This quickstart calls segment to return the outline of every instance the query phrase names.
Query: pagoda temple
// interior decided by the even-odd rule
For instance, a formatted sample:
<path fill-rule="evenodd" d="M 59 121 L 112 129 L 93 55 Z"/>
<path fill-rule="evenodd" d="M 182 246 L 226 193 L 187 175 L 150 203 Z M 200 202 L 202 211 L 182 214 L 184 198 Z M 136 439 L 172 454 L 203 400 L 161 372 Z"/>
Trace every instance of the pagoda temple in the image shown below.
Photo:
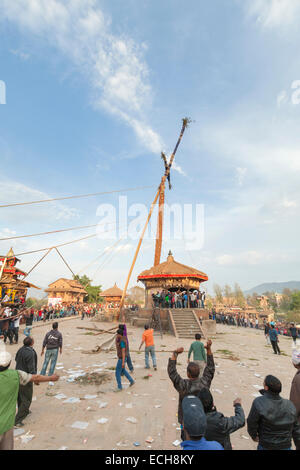
<path fill-rule="evenodd" d="M 48 285 L 50 286 L 45 291 L 48 295 L 48 304 L 54 305 L 57 303 L 83 303 L 84 299 L 88 294 L 86 290 L 78 280 L 61 278 Z"/>
<path fill-rule="evenodd" d="M 2 263 L 0 266 L 0 299 L 2 299 L 7 295 L 9 295 L 9 302 L 14 302 L 18 298 L 26 298 L 28 288 L 33 288 L 40 289 L 40 288 L 26 281 L 20 279 L 21 276 L 25 277 L 27 273 L 17 268 L 16 269 L 16 264 L 21 261 L 15 256 L 12 247 L 6 255 L 0 255 L 0 262 Z"/>
<path fill-rule="evenodd" d="M 138 281 L 141 281 L 145 286 L 145 308 L 152 305 L 152 294 L 163 289 L 169 291 L 186 291 L 199 290 L 200 284 L 208 280 L 208 275 L 198 270 L 175 261 L 171 251 L 170 251 L 167 258 L 167 261 L 154 266 L 151 268 L 142 272 L 138 277 Z"/>
<path fill-rule="evenodd" d="M 100 293 L 100 296 L 104 298 L 105 300 L 106 305 L 113 304 L 115 309 L 118 305 L 119 307 L 123 292 L 118 286 L 115 282 L 114 286 Z"/>

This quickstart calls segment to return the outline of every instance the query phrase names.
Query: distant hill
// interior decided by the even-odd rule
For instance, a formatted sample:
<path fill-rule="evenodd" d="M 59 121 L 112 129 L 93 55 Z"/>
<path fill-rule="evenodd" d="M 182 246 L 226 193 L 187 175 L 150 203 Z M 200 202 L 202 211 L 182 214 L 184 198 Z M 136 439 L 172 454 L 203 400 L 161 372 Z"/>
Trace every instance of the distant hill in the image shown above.
<path fill-rule="evenodd" d="M 296 290 L 300 290 L 300 281 L 290 281 L 288 282 L 278 282 L 264 283 L 257 286 L 244 292 L 245 295 L 251 295 L 254 293 L 256 293 L 260 295 L 266 292 L 273 292 L 282 293 L 284 289 L 289 288 L 287 289 Z"/>

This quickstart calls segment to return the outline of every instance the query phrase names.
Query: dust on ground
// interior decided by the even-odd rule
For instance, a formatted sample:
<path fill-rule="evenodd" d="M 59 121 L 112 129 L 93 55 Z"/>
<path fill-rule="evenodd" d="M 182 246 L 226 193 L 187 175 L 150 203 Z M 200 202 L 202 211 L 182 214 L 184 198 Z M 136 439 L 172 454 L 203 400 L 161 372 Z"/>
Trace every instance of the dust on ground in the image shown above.
<path fill-rule="evenodd" d="M 148 372 L 144 368 L 144 352 L 132 352 L 140 346 L 143 329 L 128 326 L 131 355 L 135 369 L 133 377 L 136 382 L 133 387 L 128 388 L 128 382 L 123 376 L 122 380 L 124 391 L 116 392 L 115 368 L 117 360 L 115 351 L 86 354 L 82 352 L 93 349 L 104 340 L 105 336 L 86 335 L 84 330 L 79 330 L 77 326 L 93 327 L 93 320 L 75 318 L 59 322 L 59 329 L 63 335 L 63 352 L 58 358 L 56 372 L 61 379 L 52 386 L 44 383 L 34 387 L 34 399 L 31 406 L 32 413 L 24 420 L 24 432 L 35 437 L 28 441 L 20 436 L 15 437 L 15 449 L 53 449 L 75 449 L 174 450 L 173 442 L 180 439 L 180 431 L 177 419 L 178 396 L 167 374 L 169 352 L 157 352 L 158 371 L 154 371 L 152 367 Z M 263 331 L 222 325 L 217 325 L 217 334 L 212 337 L 216 371 L 211 388 L 216 408 L 226 416 L 234 415 L 233 400 L 241 396 L 246 418 L 252 403 L 263 383 L 264 377 L 268 374 L 273 374 L 281 380 L 283 387 L 282 397 L 288 398 L 291 383 L 295 370 L 291 362 L 292 339 L 280 336 L 280 347 L 285 355 L 274 355 L 271 347 L 267 346 Z M 186 377 L 187 355 L 191 340 L 180 340 L 166 333 L 161 339 L 160 335 L 155 335 L 156 350 L 172 350 L 183 345 L 185 351 L 178 359 L 178 370 L 182 377 Z M 245 427 L 232 434 L 231 439 L 234 450 L 256 450 L 256 445 L 250 438 Z M 40 355 L 44 336 L 52 325 L 43 325 L 31 330 L 35 341 L 34 347 L 38 355 L 38 373 L 41 369 L 43 360 Z M 107 330 L 115 324 L 96 322 L 96 326 Z M 21 344 L 6 347 L 14 357 Z M 20 344 L 25 337 L 20 333 Z M 13 361 L 12 368 L 16 367 Z"/>

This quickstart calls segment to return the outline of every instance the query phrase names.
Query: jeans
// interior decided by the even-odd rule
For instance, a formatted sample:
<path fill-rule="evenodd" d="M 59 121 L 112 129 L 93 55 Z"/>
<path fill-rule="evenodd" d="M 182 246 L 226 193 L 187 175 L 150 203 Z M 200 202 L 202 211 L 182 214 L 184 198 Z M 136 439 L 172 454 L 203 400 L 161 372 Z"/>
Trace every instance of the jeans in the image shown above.
<path fill-rule="evenodd" d="M 126 358 L 126 362 L 130 371 L 132 372 L 134 369 L 131 359 L 130 354 L 128 349 L 128 354 Z"/>
<path fill-rule="evenodd" d="M 149 352 L 151 355 L 152 360 L 153 364 L 153 367 L 156 367 L 157 365 L 156 363 L 155 348 L 154 346 L 147 346 L 149 347 L 145 347 L 145 364 L 146 368 L 150 368 L 149 361 Z"/>
<path fill-rule="evenodd" d="M 24 330 L 24 335 L 28 337 L 28 335 L 29 337 L 31 332 L 32 326 L 26 326 L 26 328 Z"/>
<path fill-rule="evenodd" d="M 47 366 L 48 366 L 50 360 L 51 360 L 50 369 L 48 375 L 49 376 L 53 375 L 55 368 L 58 356 L 58 348 L 54 349 L 50 349 L 46 350 L 44 362 L 41 372 L 41 375 L 46 375 Z"/>
<path fill-rule="evenodd" d="M 122 359 L 118 359 L 118 360 L 115 372 L 116 379 L 117 381 L 118 389 L 122 390 L 121 375 L 123 375 L 128 379 L 131 384 L 135 382 L 134 381 L 130 375 L 126 370 L 125 368 L 126 366 L 126 357 L 125 361 L 124 368 L 122 368 Z"/>

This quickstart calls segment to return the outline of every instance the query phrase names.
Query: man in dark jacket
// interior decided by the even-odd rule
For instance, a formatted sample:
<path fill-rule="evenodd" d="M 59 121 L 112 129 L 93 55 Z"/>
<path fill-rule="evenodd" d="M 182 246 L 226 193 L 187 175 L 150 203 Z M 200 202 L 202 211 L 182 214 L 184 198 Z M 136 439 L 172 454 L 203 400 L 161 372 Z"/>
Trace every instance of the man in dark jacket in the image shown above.
<path fill-rule="evenodd" d="M 41 371 L 41 375 L 45 375 L 50 359 L 51 361 L 49 373 L 49 376 L 53 375 L 55 368 L 57 360 L 58 354 L 58 350 L 60 350 L 60 354 L 62 354 L 62 334 L 58 330 L 58 323 L 54 322 L 52 326 L 52 330 L 46 334 L 44 339 L 43 344 L 41 355 L 42 357 L 46 347 L 46 352 L 43 366 Z"/>
<path fill-rule="evenodd" d="M 32 337 L 28 336 L 23 340 L 23 346 L 17 351 L 15 359 L 16 361 L 16 370 L 20 370 L 32 375 L 37 375 L 37 355 L 33 347 L 34 341 Z M 15 425 L 19 426 L 23 426 L 23 420 L 30 412 L 30 408 L 32 400 L 33 390 L 33 384 L 34 383 L 30 382 L 25 385 L 20 385 L 18 395 L 18 411 L 15 420 Z"/>
<path fill-rule="evenodd" d="M 209 390 L 204 387 L 197 395 L 201 401 L 206 415 L 207 423 L 205 437 L 207 441 L 217 441 L 223 446 L 224 450 L 232 450 L 230 438 L 230 434 L 245 426 L 245 417 L 240 398 L 236 398 L 233 403 L 235 412 L 235 416 L 230 417 L 226 417 L 221 413 L 217 411 L 214 405 L 212 396 Z"/>
<path fill-rule="evenodd" d="M 248 433 L 255 442 L 258 442 L 258 450 L 290 450 L 292 437 L 297 450 L 300 450 L 300 424 L 298 423 L 296 409 L 293 403 L 289 400 L 281 398 L 280 394 L 282 387 L 281 382 L 275 376 L 269 375 L 264 379 L 264 389 L 260 390 L 262 396 L 257 398 L 253 401 L 252 406 L 247 421 Z"/>
<path fill-rule="evenodd" d="M 294 366 L 297 370 L 296 374 L 293 379 L 290 392 L 290 399 L 294 405 L 296 409 L 297 416 L 299 424 L 300 424 L 300 352 L 294 349 L 292 357 L 292 361 Z"/>
<path fill-rule="evenodd" d="M 207 351 L 207 364 L 204 370 L 202 377 L 199 377 L 200 371 L 199 365 L 191 361 L 188 365 L 187 370 L 187 379 L 183 379 L 178 373 L 176 369 L 176 363 L 178 354 L 182 353 L 185 349 L 180 348 L 173 352 L 172 356 L 169 360 L 168 367 L 168 373 L 170 378 L 173 383 L 175 389 L 179 392 L 178 415 L 178 422 L 180 423 L 182 431 L 181 436 L 184 441 L 183 425 L 182 402 L 183 398 L 187 395 L 194 395 L 203 388 L 210 388 L 211 383 L 214 376 L 215 370 L 213 355 L 211 349 L 212 340 L 208 340 L 205 347 Z"/>

